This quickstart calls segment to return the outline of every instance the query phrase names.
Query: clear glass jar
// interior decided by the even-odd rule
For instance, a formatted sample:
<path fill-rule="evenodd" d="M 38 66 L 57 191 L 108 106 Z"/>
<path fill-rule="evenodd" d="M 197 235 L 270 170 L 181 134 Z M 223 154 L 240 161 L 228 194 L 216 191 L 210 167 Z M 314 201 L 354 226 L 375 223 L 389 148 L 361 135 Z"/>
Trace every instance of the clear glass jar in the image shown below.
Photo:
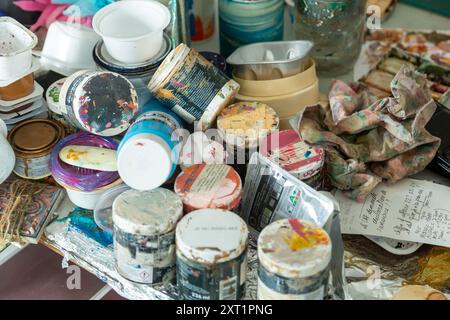
<path fill-rule="evenodd" d="M 323 76 L 333 76 L 345 74 L 351 70 L 359 56 L 363 42 L 366 24 L 366 0 L 295 0 L 296 12 L 296 21 L 294 25 L 295 36 L 297 39 L 310 40 L 315 43 L 312 54 L 316 61 L 319 74 Z"/>

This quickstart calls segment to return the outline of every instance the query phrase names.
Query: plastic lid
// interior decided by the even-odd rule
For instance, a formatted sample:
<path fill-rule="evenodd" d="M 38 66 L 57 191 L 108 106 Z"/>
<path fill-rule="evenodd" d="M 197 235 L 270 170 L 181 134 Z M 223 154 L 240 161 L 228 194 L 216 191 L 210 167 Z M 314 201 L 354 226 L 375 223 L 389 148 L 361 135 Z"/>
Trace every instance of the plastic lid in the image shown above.
<path fill-rule="evenodd" d="M 207 208 L 216 208 L 232 210 L 238 207 L 241 198 L 242 184 L 241 179 L 237 172 L 230 166 L 223 164 L 207 164 L 203 163 L 190 166 L 181 173 L 176 179 L 174 189 L 176 193 L 180 195 L 188 211 Z"/>
<path fill-rule="evenodd" d="M 278 128 L 279 124 L 279 118 L 275 111 L 272 108 L 265 104 L 257 102 L 238 102 L 223 109 L 217 120 L 217 125 L 219 132 L 227 143 L 227 144 L 239 147 L 256 147 L 261 139 L 268 135 Z"/>
<path fill-rule="evenodd" d="M 263 229 L 258 239 L 258 257 L 260 262 L 268 271 L 287 278 L 303 278 L 312 276 L 326 269 L 330 263 L 332 250 L 331 240 L 325 230 L 307 222 L 297 219 L 286 219 L 276 221 Z"/>
<path fill-rule="evenodd" d="M 181 218 L 183 214 L 183 208 L 181 200 L 175 193 L 169 190 L 161 188 L 158 188 L 153 190 L 147 191 L 128 190 L 119 195 L 114 201 L 113 206 L 113 217 L 114 225 L 121 230 L 128 233 L 143 235 L 161 235 L 174 230 L 177 223 Z"/>
<path fill-rule="evenodd" d="M 97 202 L 94 211 L 94 219 L 97 225 L 104 231 L 112 234 L 113 232 L 112 208 L 114 200 L 121 194 L 126 191 L 130 189 L 130 187 L 124 184 L 115 187 L 103 193 Z"/>
<path fill-rule="evenodd" d="M 317 174 L 322 168 L 324 163 L 325 157 L 324 149 L 318 146 L 312 146 L 303 141 L 295 130 L 285 130 L 283 131 L 276 131 L 261 141 L 260 150 L 261 154 L 280 166 L 287 171 L 293 174 L 302 180 L 307 179 Z"/>
<path fill-rule="evenodd" d="M 57 123 L 50 120 L 42 119 L 35 119 L 23 122 L 15 127 L 10 133 L 9 140 L 12 146 L 16 151 L 33 153 L 37 153 L 50 148 L 56 144 L 60 138 L 62 138 L 65 130 Z"/>
<path fill-rule="evenodd" d="M 143 133 L 145 134 L 138 134 L 129 139 L 121 148 L 118 154 L 118 163 L 117 163 L 119 174 L 124 182 L 132 188 L 138 190 L 151 190 L 159 187 L 168 180 L 173 170 L 172 151 L 169 145 L 163 139 L 156 135 Z"/>
<path fill-rule="evenodd" d="M 46 92 L 46 98 L 47 104 L 50 110 L 55 113 L 61 115 L 61 113 L 59 105 L 59 98 L 61 91 L 63 84 L 64 86 L 65 80 L 68 78 L 64 78 L 57 81 L 50 85 Z"/>
<path fill-rule="evenodd" d="M 176 240 L 177 248 L 187 259 L 202 263 L 211 264 L 216 264 L 229 261 L 241 255 L 247 249 L 248 233 L 248 229 L 246 224 L 242 218 L 232 212 L 218 209 L 203 209 L 191 213 L 185 216 L 178 224 L 176 231 Z"/>

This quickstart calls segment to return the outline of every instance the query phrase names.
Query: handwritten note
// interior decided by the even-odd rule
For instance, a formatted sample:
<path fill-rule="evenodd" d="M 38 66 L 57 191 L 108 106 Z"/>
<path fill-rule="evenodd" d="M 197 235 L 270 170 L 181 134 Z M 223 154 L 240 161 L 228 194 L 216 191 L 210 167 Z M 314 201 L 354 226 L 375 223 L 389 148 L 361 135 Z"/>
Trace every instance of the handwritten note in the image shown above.
<path fill-rule="evenodd" d="M 364 203 L 357 203 L 345 197 L 340 191 L 336 192 L 336 197 L 340 204 L 341 214 L 342 232 L 346 234 L 357 234 L 386 237 L 398 240 L 415 242 L 450 247 L 450 188 L 445 186 L 425 181 L 410 179 L 405 179 L 394 185 L 381 184 L 367 197 Z"/>

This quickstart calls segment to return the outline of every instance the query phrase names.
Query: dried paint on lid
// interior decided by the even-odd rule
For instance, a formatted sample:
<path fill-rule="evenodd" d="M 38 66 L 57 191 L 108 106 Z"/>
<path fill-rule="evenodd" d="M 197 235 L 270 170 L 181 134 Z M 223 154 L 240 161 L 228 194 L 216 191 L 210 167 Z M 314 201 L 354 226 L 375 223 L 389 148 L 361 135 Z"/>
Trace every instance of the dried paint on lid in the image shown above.
<path fill-rule="evenodd" d="M 327 268 L 331 259 L 331 251 L 332 247 L 330 238 L 325 230 L 305 221 L 298 219 L 282 219 L 274 222 L 262 230 L 258 240 L 258 257 L 260 262 L 268 271 L 287 278 L 303 278 L 312 276 L 319 273 Z"/>
<path fill-rule="evenodd" d="M 47 104 L 50 110 L 51 111 L 56 114 L 61 115 L 61 111 L 59 105 L 59 99 L 61 91 L 62 88 L 67 78 L 63 78 L 63 79 L 58 80 L 49 86 L 49 87 L 46 92 L 46 98 Z"/>
<path fill-rule="evenodd" d="M 149 235 L 160 235 L 174 230 L 177 223 L 181 218 L 183 214 L 183 208 L 181 198 L 168 189 L 158 188 L 150 191 L 142 191 L 132 190 L 126 191 L 118 196 L 113 203 L 113 221 L 115 226 L 121 230 L 130 234 Z"/>
<path fill-rule="evenodd" d="M 261 142 L 260 149 L 260 153 L 264 156 L 268 158 L 273 162 L 278 164 L 284 169 L 302 180 L 311 178 L 321 171 L 325 158 L 325 153 L 324 149 L 318 146 L 313 146 L 308 144 L 300 138 L 299 134 L 294 130 L 285 130 L 283 131 L 277 131 L 273 133 Z"/>
<path fill-rule="evenodd" d="M 44 152 L 53 148 L 56 144 L 64 135 L 64 128 L 56 122 L 45 119 L 36 119 L 23 122 L 16 126 L 10 133 L 8 138 L 12 147 L 16 152 L 27 153 L 31 153 L 31 154 Z"/>
<path fill-rule="evenodd" d="M 217 209 L 201 209 L 193 212 L 183 218 L 179 223 L 176 229 L 176 239 L 177 249 L 188 259 L 199 263 L 210 264 L 216 264 L 232 260 L 241 255 L 247 249 L 248 235 L 248 229 L 246 224 L 243 219 L 233 212 Z"/>
<path fill-rule="evenodd" d="M 235 170 L 230 166 L 222 164 L 203 164 L 191 165 L 181 173 L 176 179 L 174 189 L 176 193 L 180 195 L 185 206 L 186 213 L 198 209 L 211 208 L 216 208 L 232 210 L 238 207 L 241 198 L 242 184 L 241 178 Z"/>
<path fill-rule="evenodd" d="M 223 109 L 217 120 L 217 125 L 219 132 L 227 143 L 229 145 L 248 148 L 257 146 L 260 140 L 279 128 L 279 117 L 273 109 L 267 105 L 259 102 L 238 102 Z"/>

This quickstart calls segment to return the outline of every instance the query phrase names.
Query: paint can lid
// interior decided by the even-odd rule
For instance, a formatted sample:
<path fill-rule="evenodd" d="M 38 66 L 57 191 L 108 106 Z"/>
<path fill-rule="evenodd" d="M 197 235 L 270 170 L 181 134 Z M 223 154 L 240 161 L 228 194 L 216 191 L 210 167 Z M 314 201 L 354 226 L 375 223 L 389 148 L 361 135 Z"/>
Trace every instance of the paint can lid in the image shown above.
<path fill-rule="evenodd" d="M 59 99 L 61 91 L 62 88 L 67 78 L 63 78 L 61 79 L 56 81 L 48 87 L 48 88 L 46 92 L 46 101 L 48 106 L 50 110 L 51 111 L 56 114 L 61 115 L 61 111 L 59 105 Z"/>
<path fill-rule="evenodd" d="M 58 123 L 54 121 L 45 119 L 34 119 L 25 121 L 16 126 L 10 133 L 8 139 L 11 145 L 16 152 L 35 154 L 51 150 L 64 135 L 64 128 Z"/>
<path fill-rule="evenodd" d="M 174 230 L 178 221 L 182 218 L 183 212 L 183 208 L 181 200 L 175 193 L 169 190 L 161 188 L 158 188 L 153 190 L 147 191 L 129 190 L 122 193 L 113 201 L 113 220 L 115 227 L 127 233 L 143 235 L 161 235 Z"/>
<path fill-rule="evenodd" d="M 262 141 L 260 147 L 260 153 L 292 174 L 302 180 L 310 178 L 320 172 L 324 164 L 325 156 L 325 152 L 323 148 L 319 146 L 314 146 L 310 145 L 301 139 L 298 133 L 294 130 L 285 130 L 283 131 L 276 131 Z"/>
<path fill-rule="evenodd" d="M 123 144 L 120 148 L 118 155 L 117 165 L 119 174 L 123 181 L 132 188 L 138 190 L 151 190 L 159 187 L 169 179 L 174 169 L 174 164 L 172 150 L 165 140 L 158 136 L 150 133 L 135 134 Z"/>
<path fill-rule="evenodd" d="M 258 258 L 260 262 L 268 271 L 287 278 L 303 278 L 313 276 L 327 268 L 331 260 L 332 246 L 330 238 L 326 231 L 318 227 L 311 223 L 298 219 L 282 219 L 274 222 L 263 229 L 258 239 Z"/>
<path fill-rule="evenodd" d="M 248 235 L 248 228 L 243 219 L 233 212 L 217 209 L 201 209 L 193 212 L 185 216 L 178 224 L 176 231 L 176 238 L 177 250 L 188 259 L 196 262 L 210 264 L 216 264 L 232 260 L 241 255 L 247 249 Z"/>
<path fill-rule="evenodd" d="M 65 117 L 69 118 L 70 122 L 77 125 L 81 129 L 102 136 L 115 136 L 127 130 L 132 119 L 138 111 L 138 103 L 136 90 L 132 83 L 126 78 L 120 74 L 104 71 L 80 71 L 67 78 L 61 90 L 59 106 L 62 113 Z"/>
<path fill-rule="evenodd" d="M 194 210 L 208 208 L 216 208 L 230 210 L 236 209 L 240 203 L 242 188 L 242 182 L 238 173 L 230 166 L 223 164 L 207 164 L 203 163 L 190 166 L 181 173 L 176 179 L 174 189 L 176 193 L 180 195 L 185 206 L 185 211 L 189 212 Z"/>
<path fill-rule="evenodd" d="M 275 111 L 268 105 L 258 102 L 238 102 L 223 109 L 217 120 L 217 126 L 220 134 L 227 144 L 233 146 L 241 148 L 253 148 L 258 146 L 259 141 L 279 128 L 279 118 Z"/>

